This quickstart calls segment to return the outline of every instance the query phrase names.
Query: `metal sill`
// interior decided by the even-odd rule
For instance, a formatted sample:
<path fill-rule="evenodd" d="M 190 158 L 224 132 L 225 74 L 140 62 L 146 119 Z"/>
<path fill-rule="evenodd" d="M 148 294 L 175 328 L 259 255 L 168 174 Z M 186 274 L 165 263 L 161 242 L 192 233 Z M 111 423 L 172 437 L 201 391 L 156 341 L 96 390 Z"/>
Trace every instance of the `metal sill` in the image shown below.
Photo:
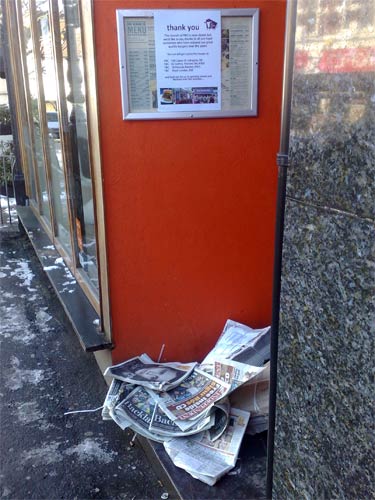
<path fill-rule="evenodd" d="M 34 213 L 30 207 L 26 206 L 17 206 L 18 217 L 29 238 L 40 261 L 48 277 L 83 348 L 86 352 L 90 352 L 113 348 L 112 344 L 99 329 L 100 319 L 95 310 L 83 292 L 81 288 L 66 266 L 62 262 L 61 256 L 53 246 Z M 70 285 L 65 285 L 68 280 Z"/>
<path fill-rule="evenodd" d="M 245 435 L 242 444 L 236 467 L 229 473 L 222 478 L 213 486 L 209 486 L 194 478 L 184 470 L 175 466 L 167 454 L 162 444 L 151 441 L 141 436 L 137 436 L 138 440 L 156 473 L 160 475 L 164 484 L 170 495 L 170 499 L 191 500 L 213 500 L 266 499 L 266 471 L 267 449 L 267 431 L 253 436 Z"/>

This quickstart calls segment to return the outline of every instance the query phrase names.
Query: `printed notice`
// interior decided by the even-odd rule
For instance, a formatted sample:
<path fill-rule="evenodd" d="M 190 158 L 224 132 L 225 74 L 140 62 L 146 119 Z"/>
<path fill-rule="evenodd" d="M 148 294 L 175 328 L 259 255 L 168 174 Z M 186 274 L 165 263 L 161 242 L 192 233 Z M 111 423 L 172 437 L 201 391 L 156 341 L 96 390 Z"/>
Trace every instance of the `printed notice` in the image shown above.
<path fill-rule="evenodd" d="M 126 55 L 128 71 L 129 105 L 131 112 L 143 112 L 156 111 L 157 107 L 156 92 L 155 44 L 154 39 L 154 28 L 152 19 L 146 18 L 126 18 L 124 21 L 124 29 L 127 51 Z"/>
<path fill-rule="evenodd" d="M 221 50 L 222 64 L 221 68 L 222 72 L 222 110 L 247 109 L 251 104 L 251 94 L 252 90 L 251 83 L 253 77 L 252 72 L 252 24 L 249 17 L 224 17 L 222 21 L 222 31 Z"/>
<path fill-rule="evenodd" d="M 221 12 L 217 10 L 163 10 L 154 12 L 155 43 L 157 80 L 156 85 L 158 111 L 164 112 L 217 110 L 221 110 Z"/>

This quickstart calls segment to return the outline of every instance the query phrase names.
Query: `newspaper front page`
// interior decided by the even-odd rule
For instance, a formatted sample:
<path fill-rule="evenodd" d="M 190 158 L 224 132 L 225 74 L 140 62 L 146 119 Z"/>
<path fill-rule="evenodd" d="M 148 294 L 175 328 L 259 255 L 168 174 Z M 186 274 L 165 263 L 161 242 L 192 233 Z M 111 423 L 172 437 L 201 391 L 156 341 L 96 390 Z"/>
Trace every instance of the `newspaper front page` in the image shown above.
<path fill-rule="evenodd" d="M 180 384 L 193 370 L 197 363 L 158 363 L 150 362 L 150 358 L 146 355 L 142 355 L 130 359 L 124 362 L 107 368 L 104 374 L 129 383 L 143 386 L 156 391 L 168 390 Z"/>
<path fill-rule="evenodd" d="M 215 484 L 218 479 L 228 472 L 235 466 L 241 444 L 250 415 L 250 413 L 231 407 L 229 423 L 225 431 L 220 438 L 215 441 L 211 441 L 207 431 L 188 438 L 173 439 L 164 443 L 166 451 L 175 465 L 184 469 L 194 477 L 210 485 Z"/>
<path fill-rule="evenodd" d="M 179 426 L 179 421 L 193 420 L 201 417 L 203 413 L 211 408 L 215 402 L 225 397 L 230 388 L 230 385 L 202 371 L 195 369 L 179 386 L 167 392 L 160 393 L 158 402 L 165 413 Z"/>

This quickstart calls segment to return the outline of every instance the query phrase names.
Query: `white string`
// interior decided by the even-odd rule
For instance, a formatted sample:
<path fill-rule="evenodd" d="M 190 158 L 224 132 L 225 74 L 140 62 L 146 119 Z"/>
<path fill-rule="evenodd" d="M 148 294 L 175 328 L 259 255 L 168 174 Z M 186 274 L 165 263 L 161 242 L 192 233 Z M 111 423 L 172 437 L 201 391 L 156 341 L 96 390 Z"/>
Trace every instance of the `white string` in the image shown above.
<path fill-rule="evenodd" d="M 95 412 L 100 410 L 104 408 L 104 405 L 100 407 L 95 409 L 84 410 L 80 410 L 65 412 L 64 415 L 80 413 L 84 413 Z"/>

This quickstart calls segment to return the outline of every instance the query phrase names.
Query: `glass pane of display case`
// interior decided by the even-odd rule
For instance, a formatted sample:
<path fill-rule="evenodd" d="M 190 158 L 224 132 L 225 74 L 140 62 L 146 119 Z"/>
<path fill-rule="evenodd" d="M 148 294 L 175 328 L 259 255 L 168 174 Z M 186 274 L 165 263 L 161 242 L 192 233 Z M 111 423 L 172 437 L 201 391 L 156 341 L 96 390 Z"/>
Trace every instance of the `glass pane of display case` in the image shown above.
<path fill-rule="evenodd" d="M 42 94 L 44 98 L 41 106 L 43 114 L 45 112 L 45 122 L 48 130 L 47 139 L 47 154 L 49 158 L 50 166 L 51 188 L 51 195 L 53 199 L 54 214 L 56 225 L 56 237 L 60 243 L 70 256 L 71 253 L 71 242 L 69 216 L 65 180 L 63 158 L 62 143 L 59 130 L 60 116 L 59 117 L 57 82 L 49 18 L 49 4 L 48 0 L 37 0 L 35 1 L 37 26 L 36 26 L 41 68 L 41 76 Z"/>
<path fill-rule="evenodd" d="M 64 75 L 65 100 L 63 104 L 67 106 L 67 110 L 71 164 L 73 183 L 73 217 L 75 222 L 79 262 L 94 288 L 98 289 L 97 249 L 96 240 L 94 202 L 89 150 L 87 115 L 86 104 L 86 93 L 84 75 L 79 4 L 78 0 L 59 0 L 59 22 Z"/>
<path fill-rule="evenodd" d="M 32 38 L 30 10 L 28 2 L 22 1 L 21 5 L 22 7 L 23 29 L 22 33 L 24 45 L 25 75 L 25 86 L 28 94 L 27 98 L 29 102 L 32 124 L 31 132 L 34 144 L 34 156 L 36 164 L 41 200 L 41 206 L 42 214 L 46 219 L 49 226 L 51 224 L 51 220 L 49 202 L 49 198 L 47 189 L 46 172 L 41 134 L 41 128 L 38 104 L 38 75 Z"/>

